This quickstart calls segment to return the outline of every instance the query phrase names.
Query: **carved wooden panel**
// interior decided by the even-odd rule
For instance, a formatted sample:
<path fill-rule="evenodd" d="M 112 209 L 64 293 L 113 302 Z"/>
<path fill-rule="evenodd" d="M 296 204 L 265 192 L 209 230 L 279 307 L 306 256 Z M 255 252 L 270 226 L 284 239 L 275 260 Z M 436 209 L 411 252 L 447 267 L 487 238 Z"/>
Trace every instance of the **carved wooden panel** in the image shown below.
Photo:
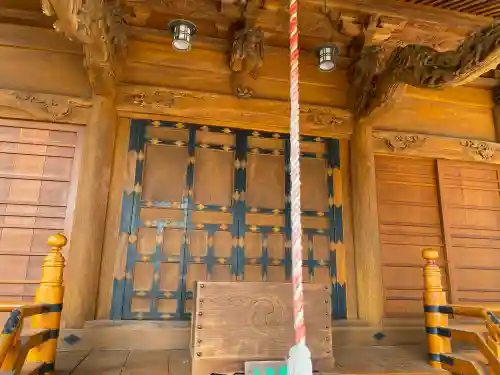
<path fill-rule="evenodd" d="M 422 302 L 423 282 L 422 272 L 423 262 L 421 253 L 423 247 L 431 247 L 437 249 L 443 257 L 444 251 L 444 239 L 442 235 L 435 160 L 415 159 L 410 159 L 399 157 L 376 156 L 376 170 L 379 218 L 383 271 L 383 282 L 385 290 L 385 313 L 386 317 L 419 315 L 423 314 Z M 448 283 L 444 280 L 445 288 Z"/>
<path fill-rule="evenodd" d="M 451 299 L 452 303 L 469 304 L 498 304 L 500 300 L 499 296 L 500 288 L 500 258 L 499 254 L 500 244 L 499 236 L 500 232 L 500 170 L 498 166 L 476 163 L 459 162 L 439 160 L 438 165 L 441 200 L 443 207 L 443 221 L 446 241 L 448 262 L 450 270 L 451 292 Z"/>
<path fill-rule="evenodd" d="M 131 133 L 131 151 L 136 155 L 135 182 L 124 189 L 121 231 L 128 233 L 129 241 L 126 269 L 126 281 L 122 292 L 115 292 L 113 309 L 127 319 L 185 319 L 192 310 L 193 285 L 195 281 L 257 281 L 280 282 L 290 281 L 291 263 L 290 212 L 290 181 L 288 175 L 289 144 L 287 135 L 263 133 L 209 126 L 153 121 L 133 121 Z M 302 167 L 303 171 L 304 280 L 309 283 L 332 285 L 334 317 L 346 318 L 345 287 L 345 270 L 342 221 L 342 195 L 340 170 L 339 141 L 323 138 L 303 137 Z"/>
<path fill-rule="evenodd" d="M 39 280 L 41 276 L 43 258 L 48 252 L 47 237 L 57 232 L 63 232 L 70 238 L 79 156 L 82 139 L 82 128 L 75 126 L 1 120 L 0 126 L 0 300 L 15 300 L 32 301 L 37 285 L 5 284 L 9 281 Z"/>
<path fill-rule="evenodd" d="M 243 370 L 244 361 L 249 359 L 262 360 L 285 358 L 293 342 L 293 301 L 290 284 L 267 282 L 226 283 L 198 282 L 196 286 L 195 315 L 192 325 L 193 333 L 191 344 L 193 360 L 193 374 L 211 373 L 210 366 L 223 366 L 228 364 L 220 360 L 228 361 L 238 368 L 234 371 Z M 309 284 L 304 286 L 304 313 L 307 330 L 307 341 L 316 371 L 318 360 L 324 360 L 333 366 L 331 347 L 330 291 L 328 285 L 313 285 Z M 239 332 L 228 339 L 227 331 Z"/>

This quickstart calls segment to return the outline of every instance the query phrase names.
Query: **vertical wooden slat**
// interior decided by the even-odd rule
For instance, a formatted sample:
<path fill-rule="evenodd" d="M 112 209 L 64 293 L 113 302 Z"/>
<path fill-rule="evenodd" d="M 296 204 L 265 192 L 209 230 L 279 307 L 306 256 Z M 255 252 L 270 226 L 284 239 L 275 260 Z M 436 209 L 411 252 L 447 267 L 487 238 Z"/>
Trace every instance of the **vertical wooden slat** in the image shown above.
<path fill-rule="evenodd" d="M 442 160 L 437 160 L 437 165 L 438 187 L 442 228 L 444 237 L 444 247 L 443 255 L 446 262 L 446 268 L 448 277 L 449 289 L 449 299 L 450 303 L 458 303 L 458 295 L 455 269 L 452 248 L 450 216 L 449 209 L 447 203 L 447 193 L 445 188 L 444 171 L 446 161 Z"/>

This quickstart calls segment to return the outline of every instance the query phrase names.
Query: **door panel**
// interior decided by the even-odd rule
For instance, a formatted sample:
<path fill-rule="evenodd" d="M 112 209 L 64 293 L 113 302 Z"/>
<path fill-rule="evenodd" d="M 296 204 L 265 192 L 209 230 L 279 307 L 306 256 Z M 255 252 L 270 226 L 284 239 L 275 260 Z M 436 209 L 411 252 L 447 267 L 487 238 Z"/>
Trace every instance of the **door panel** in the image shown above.
<path fill-rule="evenodd" d="M 448 285 L 445 267 L 444 240 L 442 234 L 436 169 L 434 160 L 422 159 L 413 159 L 391 156 L 377 156 L 375 160 L 376 164 L 376 172 L 380 234 L 382 257 L 382 271 L 385 299 L 385 317 L 409 317 L 423 314 L 422 303 L 423 284 L 422 269 L 424 262 L 422 255 L 422 247 L 431 247 L 439 251 L 440 257 L 439 263 L 442 267 L 443 283 L 446 289 Z"/>
<path fill-rule="evenodd" d="M 31 302 L 35 296 L 36 284 L 21 284 L 26 280 L 40 280 L 43 260 L 48 251 L 47 238 L 59 231 L 64 232 L 70 241 L 75 193 L 77 184 L 79 162 L 84 127 L 77 126 L 23 121 L 0 120 L 0 300 Z M 0 327 L 9 314 L 0 312 Z M 63 250 L 67 260 L 69 245 Z"/>
<path fill-rule="evenodd" d="M 291 263 L 290 213 L 288 165 L 289 143 L 287 135 L 262 133 L 214 127 L 157 122 L 133 121 L 130 146 L 137 154 L 135 194 L 125 192 L 122 219 L 122 231 L 130 232 L 126 269 L 124 297 L 116 292 L 114 304 L 119 303 L 124 319 L 187 319 L 192 309 L 193 285 L 195 280 L 246 281 L 290 281 Z M 338 288 L 337 276 L 345 272 L 336 268 L 337 252 L 342 246 L 341 184 L 338 141 L 309 137 L 302 139 L 303 150 L 301 164 L 303 168 L 302 187 L 304 242 L 304 278 L 306 282 L 334 284 L 334 310 L 339 318 L 345 317 L 345 284 Z"/>
<path fill-rule="evenodd" d="M 500 168 L 496 165 L 438 160 L 438 169 L 444 228 L 451 285 L 451 302 L 459 304 L 491 304 L 498 305 L 500 288 L 499 278 L 500 274 Z"/>

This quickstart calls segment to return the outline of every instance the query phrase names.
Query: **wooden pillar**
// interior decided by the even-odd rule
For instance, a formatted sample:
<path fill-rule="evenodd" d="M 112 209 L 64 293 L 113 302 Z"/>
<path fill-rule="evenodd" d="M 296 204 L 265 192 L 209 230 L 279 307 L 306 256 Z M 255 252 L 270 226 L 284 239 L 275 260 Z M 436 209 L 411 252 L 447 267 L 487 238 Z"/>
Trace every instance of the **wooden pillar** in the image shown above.
<path fill-rule="evenodd" d="M 95 95 L 93 99 L 93 107 L 85 130 L 82 160 L 80 167 L 80 176 L 78 185 L 66 278 L 67 287 L 64 300 L 63 321 L 67 328 L 81 328 L 86 320 L 94 319 L 98 288 L 105 224 L 106 211 L 111 173 L 115 136 L 118 120 L 113 96 Z"/>
<path fill-rule="evenodd" d="M 493 94 L 492 92 L 493 98 L 493 120 L 495 128 L 496 138 L 496 142 L 500 142 L 500 86 L 497 86 L 493 88 Z"/>
<path fill-rule="evenodd" d="M 360 319 L 368 321 L 371 325 L 376 326 L 381 324 L 384 307 L 380 240 L 378 219 L 375 166 L 372 137 L 372 128 L 371 124 L 361 122 L 355 125 L 354 132 L 351 138 L 352 195 L 353 210 L 354 243 L 355 253 L 358 311 Z"/>

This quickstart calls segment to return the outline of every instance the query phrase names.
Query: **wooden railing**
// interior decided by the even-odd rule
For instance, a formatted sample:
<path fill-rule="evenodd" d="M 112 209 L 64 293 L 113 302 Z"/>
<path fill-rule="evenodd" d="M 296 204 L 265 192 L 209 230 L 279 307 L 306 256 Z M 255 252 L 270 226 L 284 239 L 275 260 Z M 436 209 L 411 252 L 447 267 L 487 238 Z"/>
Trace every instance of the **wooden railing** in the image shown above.
<path fill-rule="evenodd" d="M 441 274 L 437 261 L 439 255 L 437 251 L 430 249 L 425 249 L 422 254 L 426 262 L 424 269 L 424 307 L 429 359 L 432 367 L 447 370 L 453 373 L 468 375 L 482 375 L 486 373 L 483 365 L 473 359 L 452 353 L 451 340 L 455 340 L 473 345 L 477 351 L 483 355 L 487 363 L 488 373 L 500 375 L 500 320 L 494 315 L 497 311 L 478 306 L 466 306 L 447 304 L 446 293 L 443 289 Z M 481 319 L 486 326 L 487 332 L 449 327 L 448 315 L 471 317 Z"/>
<path fill-rule="evenodd" d="M 42 268 L 42 278 L 39 287 L 36 292 L 34 304 L 22 304 L 15 302 L 0 303 L 0 312 L 9 312 L 10 315 L 5 324 L 0 337 L 0 374 L 10 375 L 29 374 L 52 374 L 54 370 L 56 351 L 60 325 L 64 289 L 63 282 L 64 258 L 62 254 L 62 249 L 67 243 L 66 237 L 60 233 L 48 238 L 48 243 L 51 247 L 49 254 L 45 257 Z M 24 329 L 25 318 L 31 318 L 31 329 Z M 27 281 L 31 284 L 36 282 Z"/>

